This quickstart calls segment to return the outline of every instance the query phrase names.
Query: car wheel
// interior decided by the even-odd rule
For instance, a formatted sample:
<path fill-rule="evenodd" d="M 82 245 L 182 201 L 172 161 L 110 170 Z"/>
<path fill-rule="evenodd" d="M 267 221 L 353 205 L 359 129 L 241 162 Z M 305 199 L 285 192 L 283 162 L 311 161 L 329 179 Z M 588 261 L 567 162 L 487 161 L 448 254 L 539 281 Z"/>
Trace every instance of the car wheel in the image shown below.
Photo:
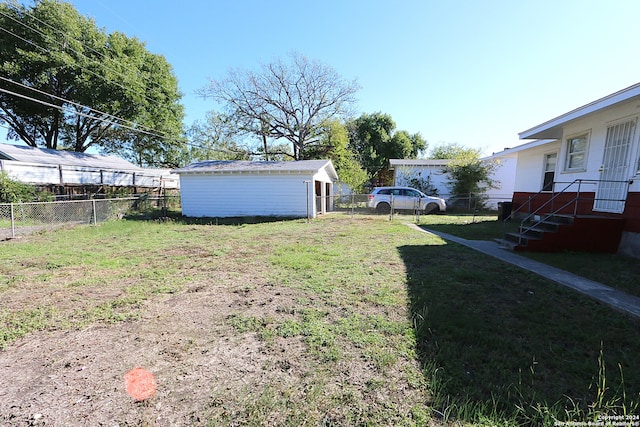
<path fill-rule="evenodd" d="M 384 203 L 379 203 L 376 207 L 376 209 L 377 213 L 382 214 L 389 214 L 391 209 L 389 204 L 382 202 Z"/>
<path fill-rule="evenodd" d="M 434 214 L 439 213 L 440 210 L 437 204 L 435 203 L 430 203 L 425 207 L 424 214 Z"/>

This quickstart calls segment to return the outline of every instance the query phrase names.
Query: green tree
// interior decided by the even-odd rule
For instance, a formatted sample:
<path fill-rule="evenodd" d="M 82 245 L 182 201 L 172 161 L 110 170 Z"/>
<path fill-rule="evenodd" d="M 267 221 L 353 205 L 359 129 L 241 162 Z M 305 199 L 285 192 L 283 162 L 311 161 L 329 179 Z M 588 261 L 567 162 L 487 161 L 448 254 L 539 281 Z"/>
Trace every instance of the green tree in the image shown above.
<path fill-rule="evenodd" d="M 498 166 L 495 162 L 483 161 L 480 157 L 481 153 L 479 149 L 468 148 L 456 143 L 442 144 L 434 148 L 431 153 L 431 158 L 440 159 L 449 159 L 450 161 L 444 170 L 451 176 L 450 183 L 451 193 L 454 199 L 458 199 L 460 205 L 470 208 L 483 208 L 486 197 L 486 189 L 495 188 L 495 183 L 492 179 L 493 173 Z"/>
<path fill-rule="evenodd" d="M 322 123 L 327 120 L 345 117 L 350 114 L 350 107 L 355 101 L 354 95 L 359 88 L 355 81 L 346 81 L 340 77 L 334 69 L 319 62 L 310 60 L 301 54 L 290 54 L 289 63 L 279 59 L 263 66 L 259 71 L 237 70 L 230 71 L 225 78 L 218 80 L 211 80 L 209 85 L 199 92 L 204 96 L 210 96 L 224 105 L 226 114 L 235 119 L 239 130 L 261 138 L 262 154 L 269 159 L 271 150 L 267 143 L 267 139 L 274 141 L 287 140 L 292 150 L 277 149 L 278 155 L 289 155 L 295 160 L 305 159 L 306 146 L 316 143 L 322 132 Z"/>
<path fill-rule="evenodd" d="M 420 152 L 426 149 L 427 143 L 419 133 L 411 134 L 404 130 L 396 131 L 396 125 L 390 115 L 378 112 L 373 114 L 364 114 L 350 123 L 350 143 L 352 151 L 357 154 L 359 162 L 369 175 L 369 177 L 384 181 L 388 180 L 388 168 L 390 159 L 416 158 Z"/>
<path fill-rule="evenodd" d="M 349 141 L 347 129 L 340 121 L 332 120 L 323 122 L 322 127 L 323 131 L 317 143 L 306 147 L 304 157 L 308 159 L 331 159 L 339 178 L 340 182 L 347 184 L 352 191 L 361 193 L 368 178 L 366 171 L 362 169 L 354 153 L 349 150 Z"/>
<path fill-rule="evenodd" d="M 53 0 L 38 0 L 31 7 L 7 2 L 0 3 L 0 58 L 0 121 L 10 126 L 9 137 L 22 140 L 30 146 L 83 152 L 93 146 L 105 152 L 116 153 L 141 165 L 172 165 L 171 152 L 184 143 L 182 127 L 183 111 L 176 79 L 170 66 L 162 56 L 149 53 L 142 42 L 119 33 L 108 34 L 97 28 L 95 22 L 80 15 L 71 4 Z"/>

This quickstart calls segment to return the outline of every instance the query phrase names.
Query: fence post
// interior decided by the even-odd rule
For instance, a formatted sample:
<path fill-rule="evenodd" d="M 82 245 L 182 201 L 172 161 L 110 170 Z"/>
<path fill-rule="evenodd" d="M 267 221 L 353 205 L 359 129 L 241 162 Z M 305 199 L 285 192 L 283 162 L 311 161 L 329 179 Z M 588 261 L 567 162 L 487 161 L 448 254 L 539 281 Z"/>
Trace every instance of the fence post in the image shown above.
<path fill-rule="evenodd" d="M 355 205 L 355 194 L 351 193 L 351 217 L 353 220 Z"/>
<path fill-rule="evenodd" d="M 93 220 L 93 224 L 96 225 L 97 225 L 97 221 L 96 204 L 95 199 L 92 199 L 92 206 Z"/>
<path fill-rule="evenodd" d="M 15 238 L 15 221 L 14 208 L 14 204 L 12 203 L 11 202 L 10 207 L 11 222 L 12 232 L 12 238 Z"/>

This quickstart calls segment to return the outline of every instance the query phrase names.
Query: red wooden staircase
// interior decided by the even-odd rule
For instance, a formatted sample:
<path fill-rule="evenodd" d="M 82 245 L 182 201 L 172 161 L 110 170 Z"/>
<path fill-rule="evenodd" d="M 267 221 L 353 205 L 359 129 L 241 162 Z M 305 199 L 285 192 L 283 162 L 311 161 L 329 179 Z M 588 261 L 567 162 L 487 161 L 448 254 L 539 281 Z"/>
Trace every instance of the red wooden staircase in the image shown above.
<path fill-rule="evenodd" d="M 624 225 L 624 218 L 620 215 L 602 214 L 578 214 L 578 207 L 588 205 L 592 206 L 596 195 L 585 196 L 585 192 L 581 192 L 581 187 L 586 180 L 575 180 L 567 185 L 562 191 L 553 193 L 541 192 L 529 198 L 528 202 L 521 205 L 511 212 L 505 219 L 505 223 L 517 217 L 518 211 L 525 209 L 529 210 L 520 214 L 521 220 L 518 230 L 514 232 L 505 232 L 504 238 L 496 240 L 505 247 L 517 251 L 558 252 L 567 250 L 574 251 L 616 253 L 620 242 Z M 531 206 L 537 204 L 532 201 L 537 197 L 548 198 L 532 211 Z M 575 193 L 575 197 L 566 197 Z M 588 183 L 600 182 L 592 180 Z M 573 189 L 571 194 L 567 189 Z"/>
<path fill-rule="evenodd" d="M 558 252 L 567 250 L 574 251 L 616 253 L 620 241 L 624 223 L 624 219 L 596 216 L 573 216 L 552 214 L 532 223 L 523 223 L 517 232 L 506 233 L 503 239 L 497 239 L 502 245 L 515 251 L 550 252 Z"/>

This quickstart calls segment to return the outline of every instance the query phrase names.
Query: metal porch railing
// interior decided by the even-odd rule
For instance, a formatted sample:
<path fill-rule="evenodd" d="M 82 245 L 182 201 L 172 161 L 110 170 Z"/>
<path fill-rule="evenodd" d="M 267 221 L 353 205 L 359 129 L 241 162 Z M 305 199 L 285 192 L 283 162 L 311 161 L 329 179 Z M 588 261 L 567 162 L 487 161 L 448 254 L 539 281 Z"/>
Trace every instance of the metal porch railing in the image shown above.
<path fill-rule="evenodd" d="M 589 198 L 581 197 L 582 188 L 584 184 L 596 185 L 603 183 L 611 183 L 626 184 L 626 190 L 622 193 L 627 195 L 629 187 L 633 182 L 633 180 L 622 181 L 608 180 L 578 179 L 571 182 L 553 182 L 551 186 L 551 197 L 536 209 L 532 211 L 532 205 L 535 199 L 540 197 L 549 195 L 549 191 L 542 190 L 528 198 L 527 202 L 523 203 L 511 211 L 503 221 L 505 225 L 505 235 L 506 233 L 507 221 L 513 219 L 516 213 L 520 211 L 526 206 L 529 213 L 520 221 L 518 243 L 521 244 L 523 235 L 537 227 L 550 217 L 561 214 L 567 216 L 566 210 L 573 205 L 572 213 L 568 216 L 575 218 L 578 214 L 579 201 L 584 200 L 594 200 L 624 202 L 626 201 L 626 197 L 622 199 L 596 198 Z M 556 202 L 559 197 L 576 188 L 576 196 L 556 207 Z M 566 186 L 559 191 L 555 191 L 556 184 L 566 184 Z M 537 215 L 541 216 L 538 220 L 534 220 Z M 541 214 L 547 211 L 547 207 L 549 213 Z"/>

